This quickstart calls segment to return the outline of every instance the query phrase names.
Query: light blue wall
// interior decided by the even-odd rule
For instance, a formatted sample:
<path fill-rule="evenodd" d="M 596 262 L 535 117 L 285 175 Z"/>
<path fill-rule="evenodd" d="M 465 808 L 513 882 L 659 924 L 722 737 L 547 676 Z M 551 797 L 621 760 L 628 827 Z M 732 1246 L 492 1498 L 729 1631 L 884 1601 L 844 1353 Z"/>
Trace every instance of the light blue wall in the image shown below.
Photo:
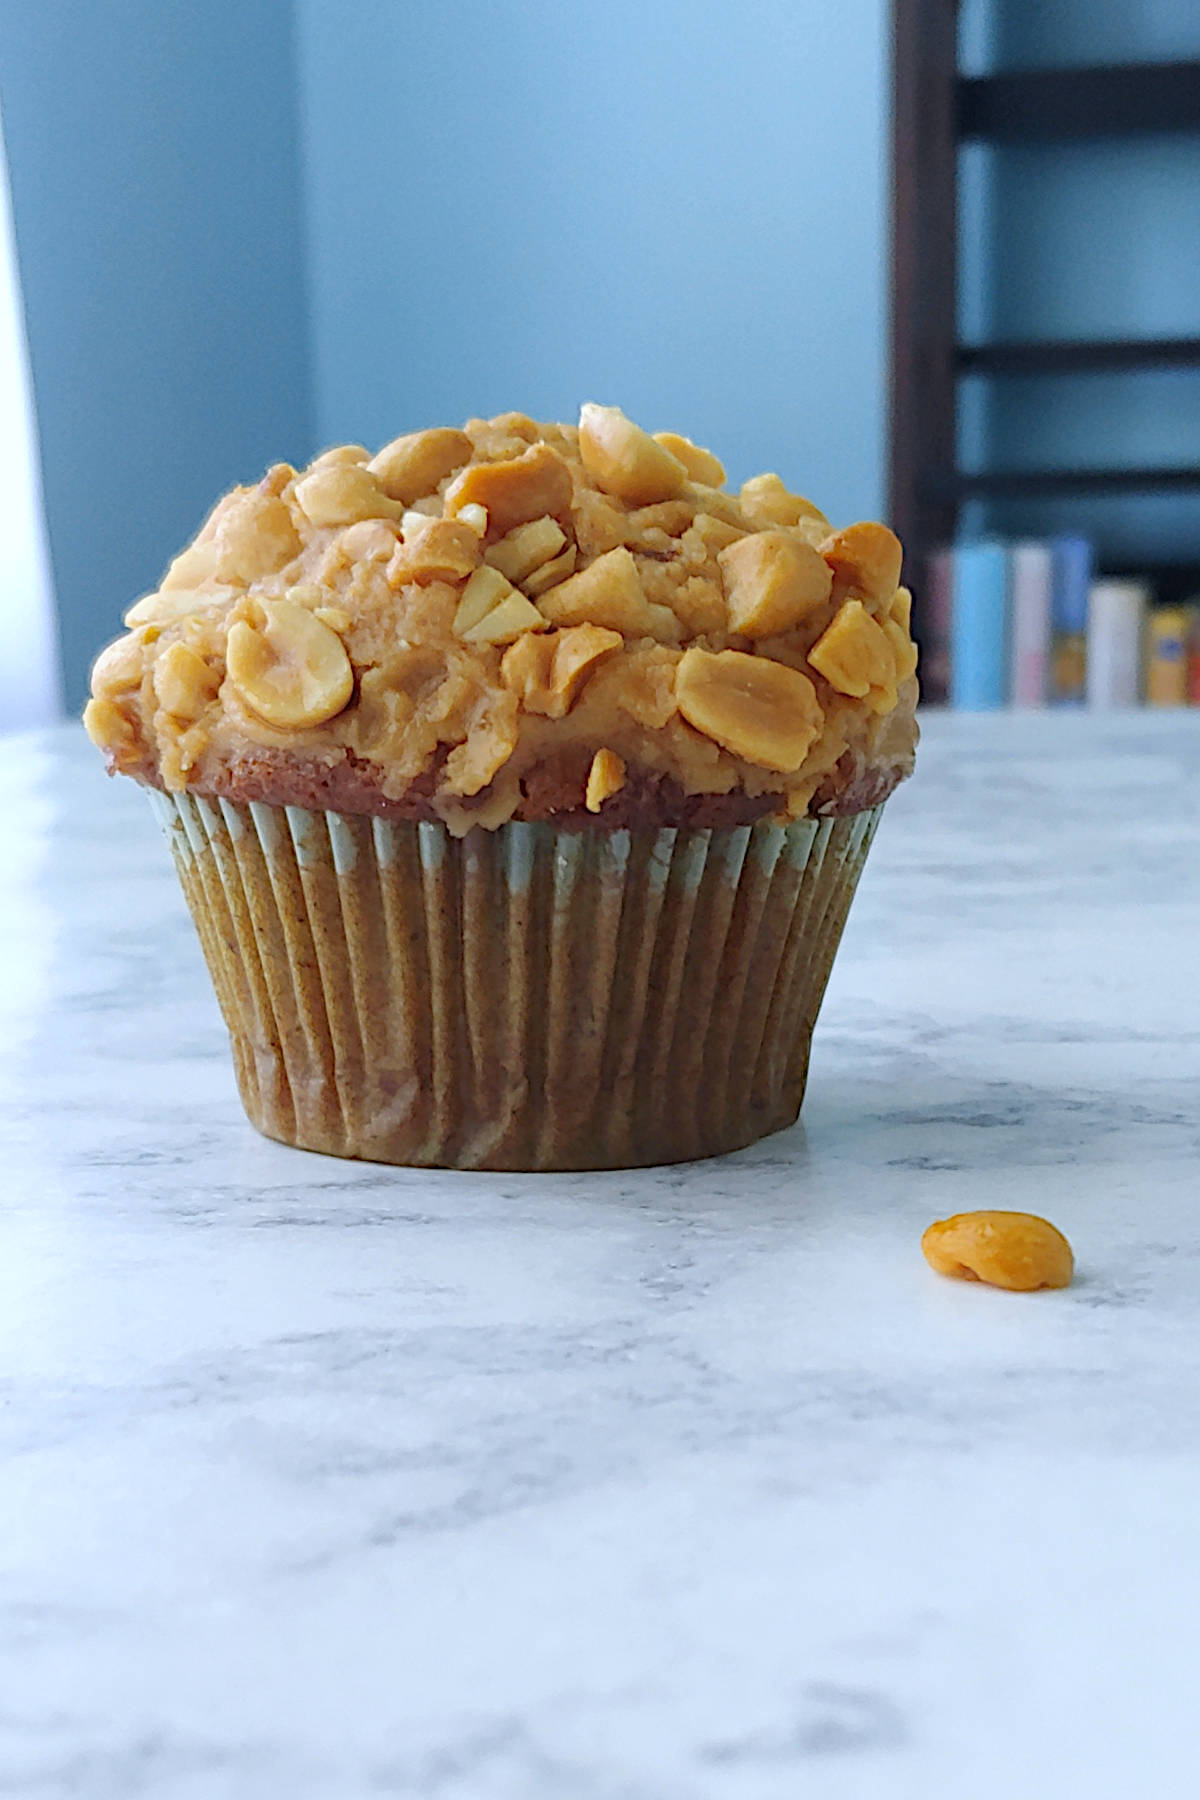
<path fill-rule="evenodd" d="M 318 428 L 321 439 L 376 442 L 405 427 L 516 407 L 542 417 L 572 417 L 582 399 L 619 403 L 650 428 L 678 428 L 719 449 L 736 479 L 773 466 L 842 520 L 877 513 L 884 501 L 888 7 L 883 0 L 848 0 L 836 7 L 786 0 L 665 0 L 570 6 L 554 0 L 418 8 L 382 0 L 357 0 L 352 8 L 298 0 Z"/>
<path fill-rule="evenodd" d="M 236 478 L 251 478 L 279 454 L 308 452 L 312 431 L 296 124 L 293 13 L 284 0 L 205 0 L 197 6 L 159 0 L 0 0 L 0 88 L 43 462 L 45 503 L 60 611 L 68 703 L 79 705 L 91 656 L 118 627 L 122 607 L 156 580 L 166 559 L 193 531 L 210 502 Z"/>
<path fill-rule="evenodd" d="M 965 155 L 960 189 L 963 253 L 959 326 L 967 339 L 1087 338 L 1200 335 L 1200 149 L 1194 136 L 1147 137 L 1083 143 L 973 148 Z M 1182 370 L 993 380 L 964 385 L 961 450 L 969 466 L 1032 467 L 1200 463 L 1200 373 Z M 1200 7 L 1192 0 L 1094 0 L 1094 4 L 1029 6 L 1018 0 L 972 0 L 964 15 L 962 59 L 974 71 L 1200 56 Z M 1194 494 L 1006 502 L 987 509 L 992 527 L 1014 533 L 1075 528 L 1090 533 L 1111 560 L 1200 560 L 1200 504 Z"/>

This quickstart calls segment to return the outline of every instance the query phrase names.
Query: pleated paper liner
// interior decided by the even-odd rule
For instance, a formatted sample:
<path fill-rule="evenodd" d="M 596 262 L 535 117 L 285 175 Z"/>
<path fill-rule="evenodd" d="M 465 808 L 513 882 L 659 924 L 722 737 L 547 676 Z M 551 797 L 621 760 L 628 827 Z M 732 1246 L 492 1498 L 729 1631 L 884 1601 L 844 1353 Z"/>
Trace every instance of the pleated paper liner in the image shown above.
<path fill-rule="evenodd" d="M 440 826 L 154 794 L 232 1040 L 238 1084 L 249 1119 L 269 1137 L 328 1154 L 412 1165 L 532 1171 L 636 1166 L 705 1157 L 743 1146 L 796 1120 L 804 1091 L 812 1032 L 844 923 L 881 808 L 844 818 L 721 830 L 562 830 L 521 822 L 455 839 Z"/>

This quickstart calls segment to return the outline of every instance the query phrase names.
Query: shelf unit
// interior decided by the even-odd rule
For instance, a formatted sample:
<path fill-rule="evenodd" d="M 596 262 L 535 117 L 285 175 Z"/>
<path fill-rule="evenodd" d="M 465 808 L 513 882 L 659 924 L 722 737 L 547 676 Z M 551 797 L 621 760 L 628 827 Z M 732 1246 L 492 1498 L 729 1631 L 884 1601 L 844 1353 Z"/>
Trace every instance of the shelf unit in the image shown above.
<path fill-rule="evenodd" d="M 953 538 L 963 502 L 980 497 L 1058 497 L 1111 493 L 1200 493 L 1200 467 L 1119 465 L 1084 468 L 961 470 L 956 457 L 957 386 L 963 375 L 1002 377 L 1200 367 L 1200 337 L 965 343 L 957 335 L 957 179 L 959 146 L 965 142 L 1026 143 L 1095 140 L 1139 134 L 1200 133 L 1200 61 L 1041 70 L 967 78 L 958 73 L 958 0 L 893 0 L 892 238 L 889 455 L 889 514 L 906 547 L 906 576 L 915 591 L 914 619 L 919 637 L 927 556 Z M 1200 588 L 1200 541 L 1195 564 L 1169 563 L 1138 570 L 1154 577 L 1164 598 Z"/>

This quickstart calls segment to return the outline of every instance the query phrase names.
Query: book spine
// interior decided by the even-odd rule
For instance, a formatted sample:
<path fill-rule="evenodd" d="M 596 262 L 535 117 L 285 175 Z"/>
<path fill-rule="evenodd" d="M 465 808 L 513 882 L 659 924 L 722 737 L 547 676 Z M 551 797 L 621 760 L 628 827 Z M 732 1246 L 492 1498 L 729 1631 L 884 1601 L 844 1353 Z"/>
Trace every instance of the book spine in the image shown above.
<path fill-rule="evenodd" d="M 1053 703 L 1060 705 L 1082 705 L 1086 696 L 1086 645 L 1088 598 L 1092 575 L 1092 549 L 1089 540 L 1076 537 L 1061 537 L 1053 541 L 1052 642 L 1050 696 Z"/>
<path fill-rule="evenodd" d="M 1150 613 L 1147 634 L 1146 692 L 1147 704 L 1153 707 L 1177 707 L 1187 704 L 1187 646 L 1189 619 L 1185 608 L 1163 607 Z"/>
<path fill-rule="evenodd" d="M 1008 681 L 1008 557 L 1002 545 L 986 542 L 958 547 L 954 550 L 951 652 L 951 703 L 957 708 L 968 710 L 992 710 L 1005 705 Z"/>
<path fill-rule="evenodd" d="M 953 551 L 948 547 L 931 552 L 926 564 L 926 587 L 927 603 L 920 616 L 922 637 L 920 674 L 923 695 L 933 702 L 944 703 L 949 699 L 951 690 L 951 646 L 953 599 Z"/>
<path fill-rule="evenodd" d="M 1098 580 L 1091 585 L 1088 602 L 1086 661 L 1087 703 L 1094 710 L 1137 706 L 1140 699 L 1141 649 L 1144 621 L 1150 595 L 1144 583 L 1122 580 Z"/>
<path fill-rule="evenodd" d="M 1013 705 L 1027 707 L 1045 706 L 1047 694 L 1051 624 L 1053 558 L 1049 545 L 1031 542 L 1015 544 L 1011 552 L 1011 609 L 1012 627 L 1010 693 Z"/>
<path fill-rule="evenodd" d="M 1190 624 L 1188 640 L 1187 669 L 1187 696 L 1189 705 L 1200 706 L 1200 603 L 1189 606 Z"/>

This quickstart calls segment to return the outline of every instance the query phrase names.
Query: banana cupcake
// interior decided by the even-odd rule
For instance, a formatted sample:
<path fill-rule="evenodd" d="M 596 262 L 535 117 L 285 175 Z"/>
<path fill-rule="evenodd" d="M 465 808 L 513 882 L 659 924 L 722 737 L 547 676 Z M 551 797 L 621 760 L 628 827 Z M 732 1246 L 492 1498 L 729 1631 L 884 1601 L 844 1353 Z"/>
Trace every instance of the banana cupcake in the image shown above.
<path fill-rule="evenodd" d="M 538 423 L 519 413 L 405 434 L 377 451 L 339 446 L 298 472 L 284 462 L 226 496 L 95 665 L 85 725 L 111 768 L 145 784 L 163 823 L 229 1031 L 239 1088 L 250 1120 L 267 1135 L 310 1150 L 405 1164 L 525 1170 L 635 1166 L 727 1152 L 795 1121 L 803 1097 L 812 1032 L 842 928 L 883 802 L 914 764 L 916 665 L 898 539 L 879 523 L 838 528 L 770 473 L 729 492 L 717 457 L 675 433 L 647 434 L 615 408 L 584 405 L 578 426 Z"/>

